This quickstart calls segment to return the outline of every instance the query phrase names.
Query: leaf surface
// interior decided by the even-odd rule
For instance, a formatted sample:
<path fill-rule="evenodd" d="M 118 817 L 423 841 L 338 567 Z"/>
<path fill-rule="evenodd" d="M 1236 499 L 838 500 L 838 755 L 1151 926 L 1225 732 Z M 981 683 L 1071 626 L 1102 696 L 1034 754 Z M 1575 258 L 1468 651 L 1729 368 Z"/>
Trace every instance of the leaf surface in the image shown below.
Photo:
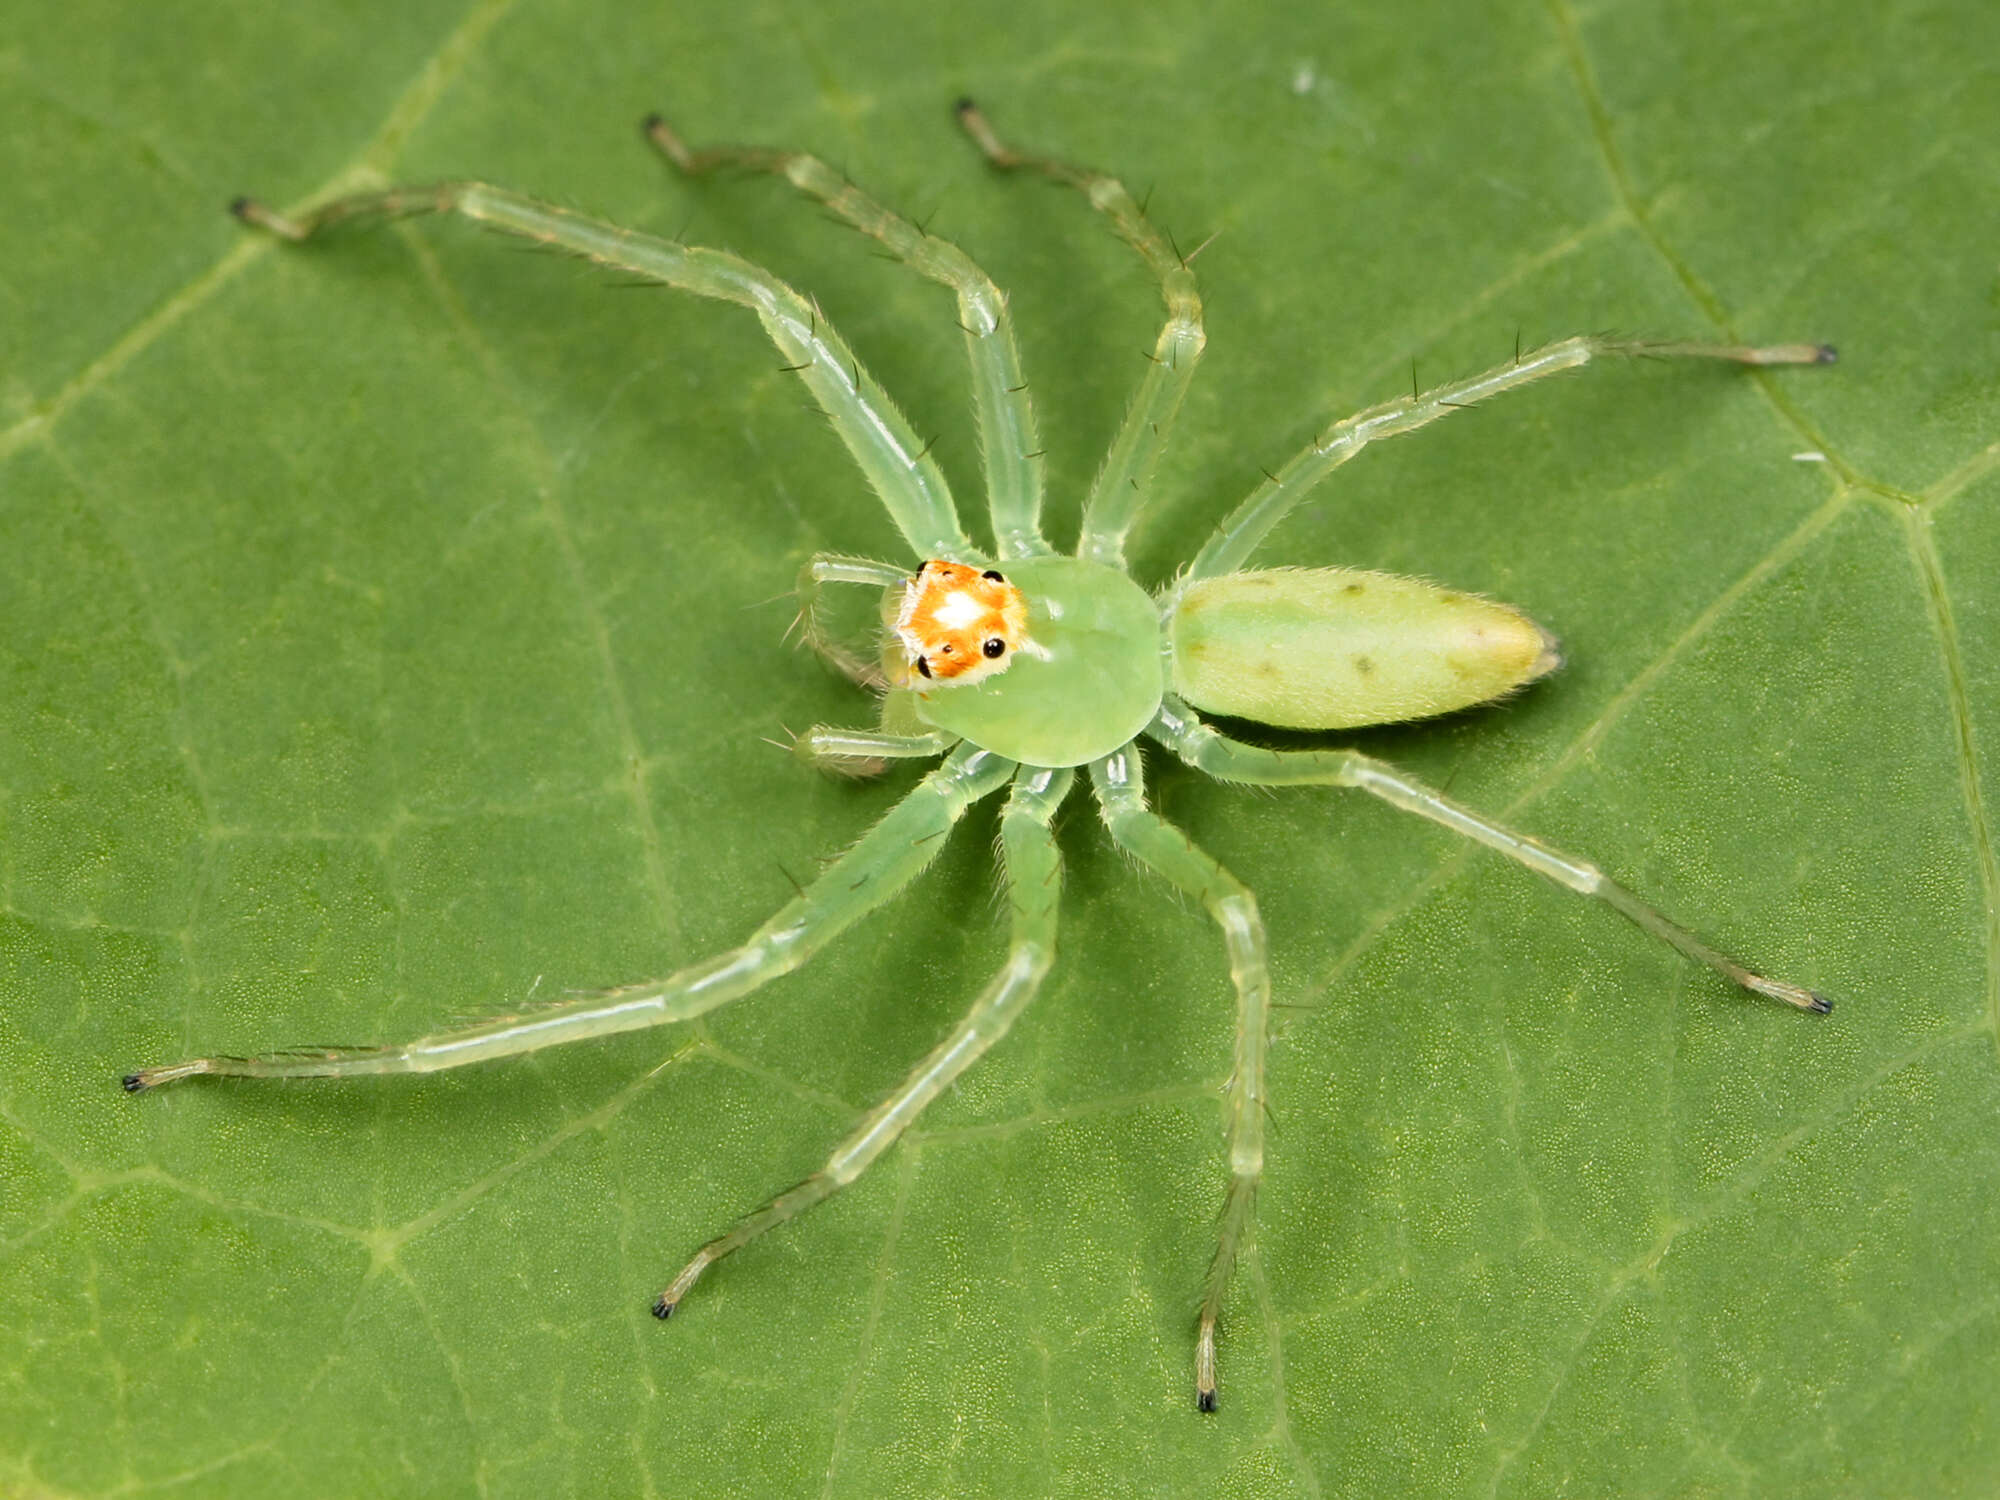
<path fill-rule="evenodd" d="M 0 1139 L 0 1489 L 36 1494 L 1383 1495 L 1979 1493 L 2000 1479 L 2000 1147 L 1992 738 L 2000 728 L 2000 363 L 1992 13 L 1970 3 L 1894 6 L 1864 28 L 1803 4 L 1277 7 L 1250 17 L 1190 5 L 1016 6 L 975 19 L 900 0 L 647 14 L 588 0 L 323 11 L 190 6 L 164 35 L 152 10 L 107 0 L 20 18 L 0 62 Z M 1390 810 L 1327 791 L 1255 796 L 1152 761 L 1156 804 L 1259 891 L 1281 999 L 1269 1175 L 1224 1334 L 1222 1413 L 1191 1409 L 1192 1313 L 1212 1244 L 1232 1003 L 1215 932 L 1110 852 L 1081 796 L 1068 809 L 1061 965 L 1018 1029 L 860 1183 L 715 1270 L 668 1328 L 646 1303 L 695 1245 L 806 1172 L 942 1033 L 998 961 L 989 811 L 975 812 L 923 883 L 809 968 L 701 1024 L 419 1080 L 118 1093 L 121 1071 L 197 1052 L 401 1038 L 562 990 L 655 975 L 737 941 L 911 784 L 819 781 L 759 741 L 814 722 L 866 723 L 867 702 L 781 643 L 799 562 L 818 549 L 900 558 L 896 536 L 749 317 L 429 222 L 288 250 L 220 211 L 243 190 L 287 206 L 379 181 L 477 176 L 756 258 L 811 292 L 927 435 L 975 522 L 979 467 L 951 301 L 768 180 L 676 181 L 632 126 L 661 107 L 693 138 L 806 146 L 970 251 L 1009 289 L 1046 439 L 1054 531 L 1063 540 L 1151 344 L 1159 303 L 1140 265 L 1070 193 L 988 173 L 949 119 L 968 92 L 1020 143 L 1118 171 L 1200 262 L 1211 342 L 1134 567 L 1158 584 L 1251 484 L 1341 414 L 1576 331 L 1839 344 L 1839 367 L 1754 374 L 1641 363 L 1556 380 L 1368 453 L 1274 536 L 1269 561 L 1392 568 L 1510 599 L 1563 637 L 1571 665 L 1508 706 L 1362 742 L 1608 871 L 1750 960 L 1838 997 L 1824 1022 L 1744 1001 L 1611 915 Z"/>

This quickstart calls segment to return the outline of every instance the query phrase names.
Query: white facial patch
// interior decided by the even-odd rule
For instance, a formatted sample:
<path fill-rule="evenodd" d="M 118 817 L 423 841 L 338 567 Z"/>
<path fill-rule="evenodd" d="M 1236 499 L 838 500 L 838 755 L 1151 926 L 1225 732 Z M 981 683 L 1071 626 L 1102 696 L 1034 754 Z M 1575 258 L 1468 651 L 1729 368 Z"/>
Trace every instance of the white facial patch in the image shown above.
<path fill-rule="evenodd" d="M 991 612 L 991 606 L 980 602 L 964 591 L 952 590 L 931 610 L 930 616 L 937 626 L 945 631 L 954 633 L 971 629 Z"/>

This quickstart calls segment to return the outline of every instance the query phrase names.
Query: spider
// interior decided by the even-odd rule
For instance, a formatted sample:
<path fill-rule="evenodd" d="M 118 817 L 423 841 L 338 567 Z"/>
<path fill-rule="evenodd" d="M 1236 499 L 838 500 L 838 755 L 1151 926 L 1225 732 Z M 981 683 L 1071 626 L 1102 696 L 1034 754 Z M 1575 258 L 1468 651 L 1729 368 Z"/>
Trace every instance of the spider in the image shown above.
<path fill-rule="evenodd" d="M 936 461 L 811 301 L 763 269 L 726 252 L 650 237 L 479 182 L 461 181 L 354 194 L 292 219 L 245 198 L 231 205 L 238 218 L 295 243 L 346 220 L 445 212 L 646 279 L 748 307 L 821 408 L 921 566 L 820 553 L 799 575 L 803 639 L 839 672 L 882 697 L 878 728 L 813 728 L 794 742 L 800 758 L 825 770 L 869 776 L 907 759 L 941 761 L 869 831 L 741 945 L 662 979 L 570 995 L 549 1005 L 405 1043 L 199 1058 L 139 1070 L 123 1080 L 133 1093 L 194 1075 L 293 1078 L 429 1072 L 700 1016 L 785 974 L 912 882 L 970 806 L 1005 789 L 999 848 L 1011 922 L 1007 956 L 960 1022 L 836 1148 L 821 1168 L 699 1248 L 652 1305 L 665 1320 L 714 1263 L 853 1182 L 1018 1019 L 1054 963 L 1061 866 L 1051 821 L 1082 773 L 1114 845 L 1207 909 L 1225 945 L 1237 1004 L 1232 1072 L 1223 1091 L 1228 1184 L 1196 1316 L 1195 1397 L 1201 1412 L 1217 1410 L 1217 1332 L 1237 1255 L 1251 1229 L 1264 1156 L 1269 978 L 1264 930 L 1251 889 L 1147 806 L 1140 743 L 1144 739 L 1226 783 L 1352 787 L 1461 834 L 1614 911 L 1745 989 L 1814 1013 L 1831 1009 L 1819 993 L 1750 971 L 1580 860 L 1474 812 L 1382 762 L 1350 749 L 1259 749 L 1209 725 L 1203 712 L 1298 730 L 1335 730 L 1429 717 L 1506 697 L 1562 664 L 1554 637 L 1510 607 L 1408 578 L 1347 568 L 1247 568 L 1274 525 L 1366 445 L 1599 358 L 1641 355 L 1724 360 L 1747 366 L 1832 363 L 1834 350 L 1815 344 L 1751 347 L 1570 337 L 1473 376 L 1338 420 L 1249 493 L 1170 583 L 1150 594 L 1127 571 L 1125 542 L 1153 503 L 1162 449 L 1205 344 L 1201 302 L 1190 266 L 1116 178 L 1010 149 L 969 100 L 957 118 L 994 168 L 1032 170 L 1082 193 L 1151 268 L 1167 311 L 1151 362 L 1084 503 L 1076 552 L 1061 554 L 1043 538 L 1041 447 L 1004 295 L 961 250 L 889 211 L 810 154 L 730 147 L 694 151 L 657 115 L 644 132 L 681 172 L 697 176 L 726 165 L 777 174 L 954 294 L 969 358 L 993 538 L 990 552 L 967 538 Z M 874 642 L 843 641 L 828 623 L 822 592 L 834 584 L 880 590 L 883 628 Z"/>

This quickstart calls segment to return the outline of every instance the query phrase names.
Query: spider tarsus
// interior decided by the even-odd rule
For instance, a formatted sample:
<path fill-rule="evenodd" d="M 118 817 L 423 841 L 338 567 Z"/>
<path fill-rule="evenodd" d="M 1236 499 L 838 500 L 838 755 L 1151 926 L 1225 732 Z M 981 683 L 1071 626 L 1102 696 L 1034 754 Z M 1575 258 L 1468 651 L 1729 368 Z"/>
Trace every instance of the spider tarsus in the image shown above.
<path fill-rule="evenodd" d="M 650 1310 L 653 1316 L 661 1321 L 665 1321 L 671 1318 L 678 1304 L 670 1301 L 663 1295 L 656 1298 L 652 1304 Z"/>
<path fill-rule="evenodd" d="M 1206 1414 L 1215 1414 L 1219 1409 L 1219 1399 L 1217 1390 L 1213 1387 L 1197 1388 L 1197 1410 Z"/>
<path fill-rule="evenodd" d="M 648 113 L 642 122 L 642 133 L 683 175 L 702 176 L 721 161 L 731 159 L 728 152 L 697 152 L 692 150 L 658 111 Z"/>
<path fill-rule="evenodd" d="M 1824 1015 L 1831 1012 L 1833 1004 L 1829 998 L 1819 992 L 1797 985 L 1752 974 L 1744 978 L 1739 978 L 1738 982 L 1754 993 L 1788 1004 L 1811 1013 Z"/>
<path fill-rule="evenodd" d="M 1741 357 L 1744 363 L 1759 365 L 1826 365 L 1836 363 L 1839 355 L 1834 345 L 1823 343 L 1803 343 L 1753 348 L 1744 352 Z"/>
<path fill-rule="evenodd" d="M 120 1083 L 128 1094 L 148 1091 L 169 1082 L 214 1071 L 215 1059 L 199 1058 L 179 1063 L 142 1069 L 123 1076 Z"/>
<path fill-rule="evenodd" d="M 277 213 L 259 200 L 248 196 L 238 196 L 229 203 L 229 212 L 241 222 L 260 228 L 289 241 L 302 241 L 308 237 L 307 229 Z"/>
<path fill-rule="evenodd" d="M 973 99 L 963 95 L 957 102 L 954 111 L 960 125 L 972 139 L 993 166 L 1004 169 L 1010 169 L 1023 165 L 1025 159 L 1002 143 Z"/>

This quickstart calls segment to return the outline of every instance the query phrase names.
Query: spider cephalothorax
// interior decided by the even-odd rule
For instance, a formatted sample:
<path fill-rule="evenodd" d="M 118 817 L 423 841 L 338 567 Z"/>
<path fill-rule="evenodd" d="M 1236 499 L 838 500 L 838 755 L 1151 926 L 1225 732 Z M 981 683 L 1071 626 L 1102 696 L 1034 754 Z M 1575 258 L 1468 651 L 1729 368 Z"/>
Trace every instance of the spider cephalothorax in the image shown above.
<path fill-rule="evenodd" d="M 765 270 L 724 252 L 654 239 L 477 182 L 403 188 L 339 199 L 296 221 L 239 199 L 238 216 L 295 241 L 346 218 L 446 211 L 636 276 L 749 307 L 827 416 L 922 565 L 913 579 L 908 566 L 821 553 L 800 575 L 805 639 L 840 671 L 884 695 L 879 729 L 813 729 L 796 741 L 810 762 L 863 775 L 921 757 L 944 760 L 820 877 L 736 948 L 669 975 L 399 1045 L 323 1048 L 246 1058 L 204 1057 L 129 1074 L 131 1091 L 190 1076 L 318 1077 L 425 1072 L 698 1016 L 796 967 L 843 928 L 884 904 L 925 866 L 968 806 L 1007 787 L 1000 838 L 1011 916 L 1008 956 L 961 1021 L 812 1175 L 701 1248 L 654 1303 L 664 1318 L 716 1260 L 855 1180 L 950 1083 L 1007 1032 L 1053 963 L 1061 865 L 1050 822 L 1083 769 L 1113 842 L 1201 905 L 1220 926 L 1236 995 L 1235 1047 L 1222 1096 L 1229 1180 L 1217 1248 L 1199 1303 L 1194 1364 L 1197 1405 L 1216 1409 L 1216 1331 L 1238 1249 L 1250 1227 L 1265 1149 L 1265 1035 L 1272 995 L 1263 925 L 1249 888 L 1146 805 L 1140 739 L 1226 782 L 1354 787 L 1473 839 L 1576 892 L 1596 898 L 1744 988 L 1811 1011 L 1829 1008 L 1815 992 L 1745 970 L 1581 860 L 1554 851 L 1361 754 L 1346 749 L 1266 750 L 1230 738 L 1199 719 L 1196 709 L 1307 730 L 1381 723 L 1455 710 L 1505 696 L 1560 664 L 1552 638 L 1514 609 L 1414 580 L 1346 569 L 1245 569 L 1269 531 L 1331 471 L 1368 445 L 1599 357 L 1643 352 L 1766 364 L 1830 362 L 1824 346 L 1631 345 L 1587 336 L 1562 341 L 1471 378 L 1386 403 L 1335 423 L 1250 493 L 1170 584 L 1152 595 L 1129 575 L 1124 542 L 1151 504 L 1160 454 L 1206 339 L 1193 273 L 1116 179 L 1009 151 L 967 102 L 960 120 L 996 167 L 1027 167 L 1085 192 L 1158 276 L 1168 314 L 1136 397 L 1085 502 L 1076 555 L 1059 555 L 1042 533 L 1041 451 L 1004 296 L 962 252 L 890 213 L 809 155 L 734 149 L 692 152 L 656 117 L 648 134 L 684 172 L 730 163 L 779 173 L 955 295 L 971 366 L 994 543 L 990 554 L 966 537 L 939 466 L 815 305 Z M 880 587 L 898 671 L 878 651 L 841 643 L 823 624 L 817 596 L 830 583 Z"/>

